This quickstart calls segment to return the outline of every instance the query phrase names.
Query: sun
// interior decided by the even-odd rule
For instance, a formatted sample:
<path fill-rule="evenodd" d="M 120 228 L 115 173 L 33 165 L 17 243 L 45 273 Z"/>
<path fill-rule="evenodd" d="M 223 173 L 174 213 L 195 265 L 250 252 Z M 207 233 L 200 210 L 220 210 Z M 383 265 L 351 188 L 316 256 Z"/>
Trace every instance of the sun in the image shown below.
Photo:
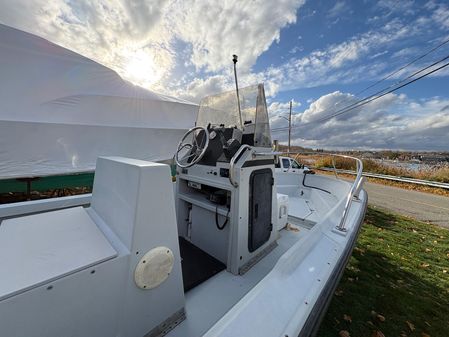
<path fill-rule="evenodd" d="M 147 87 L 151 86 L 158 81 L 159 81 L 162 76 L 162 69 L 156 65 L 154 58 L 150 53 L 143 50 L 138 50 L 131 53 L 125 57 L 126 63 L 124 68 L 124 72 L 123 76 L 128 80 L 135 84 L 142 86 Z"/>

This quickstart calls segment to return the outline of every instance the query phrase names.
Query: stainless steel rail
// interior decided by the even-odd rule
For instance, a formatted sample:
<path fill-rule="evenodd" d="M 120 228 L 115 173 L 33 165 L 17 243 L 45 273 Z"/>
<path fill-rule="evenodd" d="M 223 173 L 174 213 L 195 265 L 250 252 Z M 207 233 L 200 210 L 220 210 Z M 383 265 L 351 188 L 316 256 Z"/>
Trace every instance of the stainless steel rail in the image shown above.
<path fill-rule="evenodd" d="M 257 152 L 252 155 L 256 156 L 277 155 L 286 155 L 286 156 L 294 154 L 299 155 L 314 155 L 325 156 L 340 157 L 355 160 L 356 162 L 356 177 L 346 198 L 345 205 L 343 211 L 342 216 L 339 223 L 336 227 L 337 230 L 344 232 L 346 231 L 345 224 L 347 218 L 349 213 L 349 209 L 353 200 L 355 196 L 356 191 L 358 191 L 362 182 L 363 168 L 363 162 L 358 158 L 345 155 L 329 153 L 303 152 L 291 152 L 287 154 L 283 152 L 269 152 L 265 153 L 261 152 Z M 338 180 L 337 171 L 334 164 L 334 174 Z M 332 162 L 334 163 L 334 158 Z"/>
<path fill-rule="evenodd" d="M 341 231 L 346 231 L 345 222 L 349 213 L 349 209 L 353 200 L 355 192 L 359 189 L 359 185 L 360 185 L 362 181 L 363 167 L 363 163 L 359 158 L 349 156 L 336 154 L 332 154 L 333 156 L 337 156 L 349 159 L 352 159 L 356 161 L 356 170 L 357 174 L 353 184 L 352 185 L 349 193 L 346 200 L 344 209 L 342 217 L 337 229 Z M 335 175 L 336 173 L 335 165 L 334 166 Z"/>
<path fill-rule="evenodd" d="M 449 183 L 443 183 L 441 182 L 424 180 L 397 176 L 385 175 L 374 173 L 364 172 L 363 176 L 381 179 L 401 182 L 421 185 L 434 187 L 446 189 L 449 189 Z M 356 173 L 351 170 L 346 170 L 338 169 L 337 172 L 339 173 L 350 174 L 355 175 Z M 334 168 L 316 168 L 319 170 L 330 171 L 334 171 Z"/>
<path fill-rule="evenodd" d="M 235 181 L 234 176 L 234 169 L 235 163 L 240 157 L 240 156 L 243 152 L 244 151 L 252 148 L 248 145 L 242 145 L 240 148 L 234 155 L 231 159 L 230 161 L 229 178 L 230 182 L 233 186 L 237 188 L 239 186 L 237 182 Z"/>

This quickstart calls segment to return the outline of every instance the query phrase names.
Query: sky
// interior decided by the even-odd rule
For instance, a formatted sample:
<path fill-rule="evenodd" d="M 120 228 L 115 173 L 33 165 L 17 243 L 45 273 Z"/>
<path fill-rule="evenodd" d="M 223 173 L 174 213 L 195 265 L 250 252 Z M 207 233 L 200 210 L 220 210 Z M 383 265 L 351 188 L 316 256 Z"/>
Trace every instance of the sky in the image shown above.
<path fill-rule="evenodd" d="M 286 128 L 289 102 L 293 99 L 293 115 L 292 144 L 315 148 L 367 150 L 375 149 L 449 151 L 449 66 L 393 93 L 332 119 L 322 119 L 358 100 L 396 83 L 412 73 L 449 55 L 449 43 L 372 88 L 365 89 L 449 38 L 449 1 L 379 0 L 330 1 L 310 0 L 247 1 L 237 0 L 207 1 L 97 0 L 0 0 L 0 22 L 40 36 L 92 59 L 116 71 L 126 80 L 151 90 L 198 103 L 203 96 L 234 89 L 232 54 L 239 55 L 238 70 L 240 87 L 264 82 L 272 130 L 272 138 L 286 144 L 287 134 Z"/>

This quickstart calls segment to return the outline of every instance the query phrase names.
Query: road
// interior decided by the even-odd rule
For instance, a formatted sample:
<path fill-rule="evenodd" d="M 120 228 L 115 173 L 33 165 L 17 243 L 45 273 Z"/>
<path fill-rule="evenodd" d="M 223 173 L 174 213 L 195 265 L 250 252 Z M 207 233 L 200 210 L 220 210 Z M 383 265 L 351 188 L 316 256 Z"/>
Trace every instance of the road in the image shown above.
<path fill-rule="evenodd" d="M 385 208 L 401 214 L 413 217 L 419 220 L 432 223 L 449 229 L 449 199 L 448 197 L 410 190 L 403 189 L 395 187 L 373 183 L 365 182 L 364 187 L 368 194 L 369 204 Z"/>

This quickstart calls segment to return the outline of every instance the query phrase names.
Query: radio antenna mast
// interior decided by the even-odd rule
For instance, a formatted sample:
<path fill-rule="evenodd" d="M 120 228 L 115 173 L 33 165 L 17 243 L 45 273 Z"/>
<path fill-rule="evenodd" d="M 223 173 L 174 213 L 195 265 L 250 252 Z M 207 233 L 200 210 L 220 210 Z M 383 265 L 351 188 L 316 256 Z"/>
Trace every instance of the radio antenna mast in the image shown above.
<path fill-rule="evenodd" d="M 233 57 L 234 68 L 235 82 L 236 88 L 237 100 L 239 113 L 240 123 L 243 130 L 244 125 L 243 124 L 241 111 L 239 95 L 238 82 L 237 77 L 236 64 L 238 60 L 238 56 L 234 54 Z"/>

